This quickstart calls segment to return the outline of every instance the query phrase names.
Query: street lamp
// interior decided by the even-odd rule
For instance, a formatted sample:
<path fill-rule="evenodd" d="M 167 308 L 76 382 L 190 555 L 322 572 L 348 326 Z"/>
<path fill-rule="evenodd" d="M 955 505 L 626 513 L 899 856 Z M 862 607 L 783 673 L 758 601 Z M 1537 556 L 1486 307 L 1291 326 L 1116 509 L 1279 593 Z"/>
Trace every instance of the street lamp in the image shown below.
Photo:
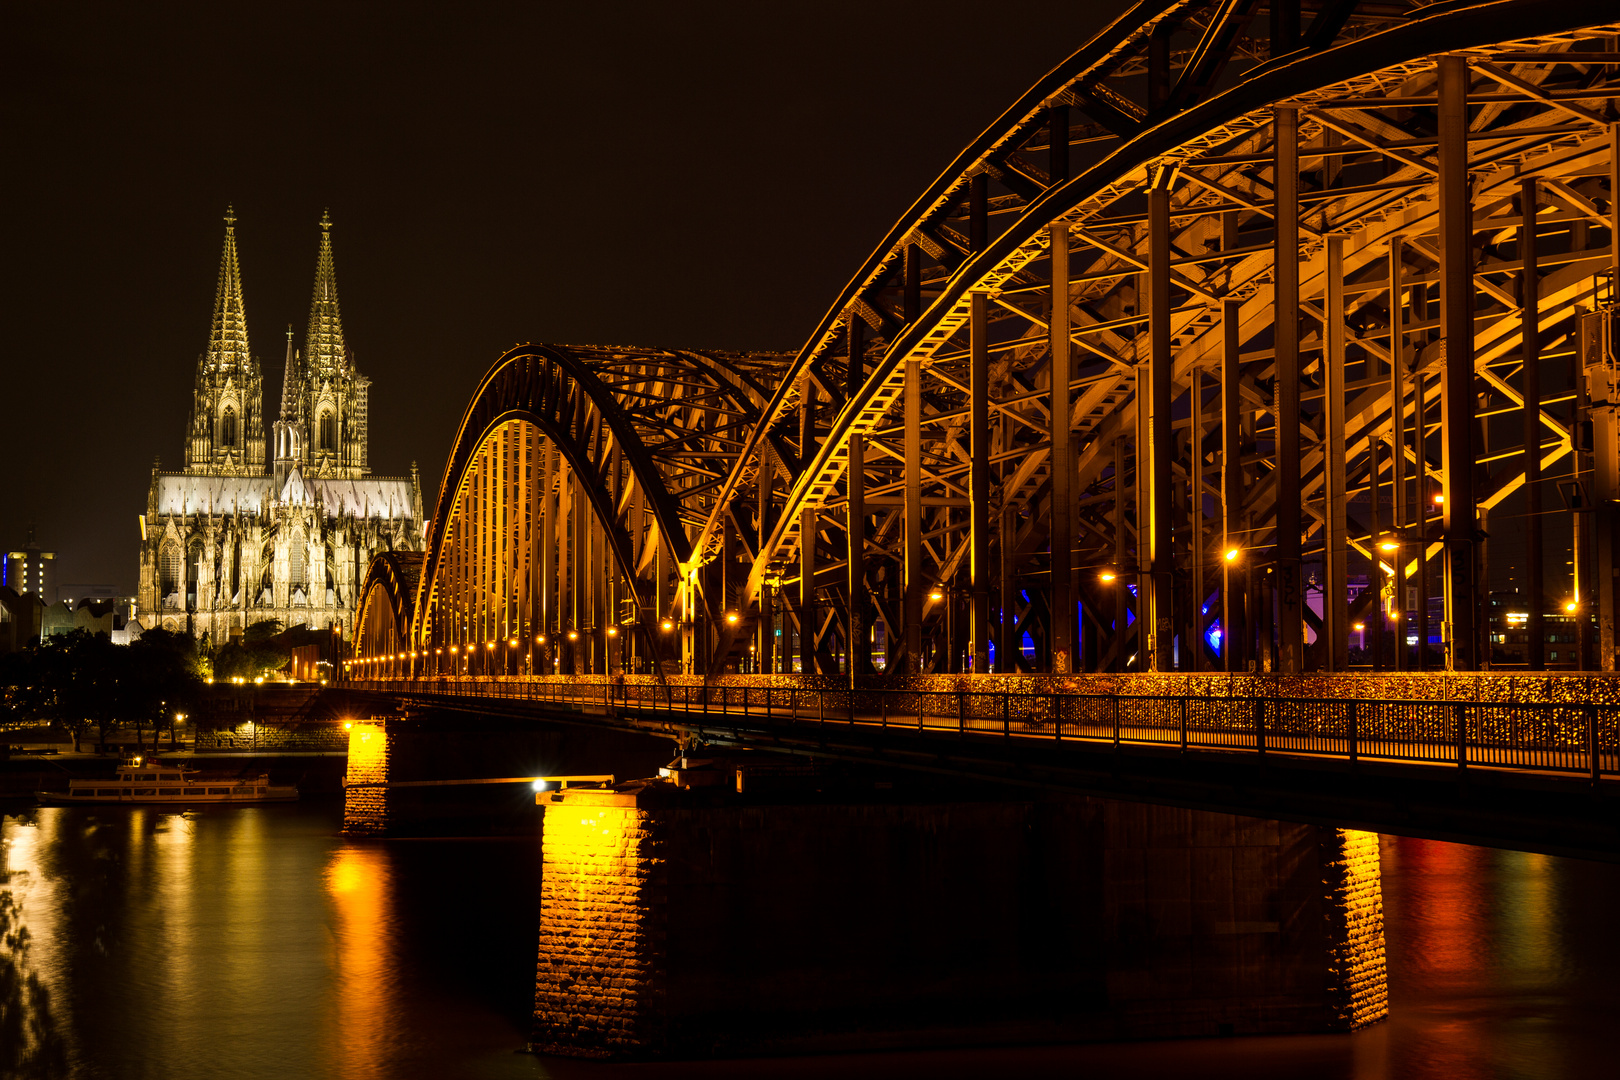
<path fill-rule="evenodd" d="M 1111 584 L 1117 580 L 1117 574 L 1111 570 L 1104 570 L 1099 573 L 1099 580 L 1105 584 Z"/>

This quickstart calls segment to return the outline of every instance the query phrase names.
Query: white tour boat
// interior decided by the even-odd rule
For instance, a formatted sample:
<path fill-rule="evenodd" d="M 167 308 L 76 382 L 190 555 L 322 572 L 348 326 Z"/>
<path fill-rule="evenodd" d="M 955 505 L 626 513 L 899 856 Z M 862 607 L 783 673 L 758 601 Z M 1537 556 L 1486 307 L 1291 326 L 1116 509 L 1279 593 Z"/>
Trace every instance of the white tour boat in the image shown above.
<path fill-rule="evenodd" d="M 58 804 L 107 803 L 126 805 L 176 803 L 250 803 L 297 800 L 299 796 L 296 786 L 271 784 L 267 773 L 254 778 L 198 778 L 193 770 L 137 754 L 121 762 L 116 779 L 70 779 L 68 792 L 35 792 L 41 802 Z"/>

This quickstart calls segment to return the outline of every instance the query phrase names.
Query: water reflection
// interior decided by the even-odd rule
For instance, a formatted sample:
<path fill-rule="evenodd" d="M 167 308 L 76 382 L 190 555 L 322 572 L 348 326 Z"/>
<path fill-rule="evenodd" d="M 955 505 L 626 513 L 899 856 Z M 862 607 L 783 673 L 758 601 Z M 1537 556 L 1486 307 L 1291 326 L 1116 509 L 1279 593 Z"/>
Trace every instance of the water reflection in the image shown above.
<path fill-rule="evenodd" d="M 397 966 L 393 953 L 396 929 L 391 911 L 392 874 L 386 848 L 348 844 L 334 852 L 324 878 L 333 909 L 334 991 L 335 997 L 327 1055 L 331 1075 L 369 1077 L 378 1075 L 398 1037 L 390 1025 L 397 1013 L 394 995 Z"/>
<path fill-rule="evenodd" d="M 1252 1080 L 1595 1076 L 1612 1072 L 1610 1025 L 1620 999 L 1612 973 L 1620 964 L 1620 867 L 1385 837 L 1383 878 L 1392 1019 L 1357 1034 L 1066 1047 L 1038 1047 L 626 1066 L 520 1056 L 532 1000 L 539 858 L 536 841 L 342 841 L 335 803 L 175 813 L 154 809 L 12 808 L 0 824 L 0 1076 L 153 1077 L 568 1077 L 793 1076 L 977 1078 L 1015 1073 Z"/>

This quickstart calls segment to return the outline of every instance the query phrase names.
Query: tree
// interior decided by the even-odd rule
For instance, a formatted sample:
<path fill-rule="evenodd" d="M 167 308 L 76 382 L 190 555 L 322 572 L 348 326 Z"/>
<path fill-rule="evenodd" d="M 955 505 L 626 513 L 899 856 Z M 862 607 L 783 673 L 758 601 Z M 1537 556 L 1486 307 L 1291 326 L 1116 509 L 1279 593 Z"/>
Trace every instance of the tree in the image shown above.
<path fill-rule="evenodd" d="M 128 662 L 120 690 L 121 706 L 126 719 L 137 724 L 150 723 L 154 730 L 154 749 L 159 731 L 168 730 L 173 747 L 175 714 L 193 711 L 202 691 L 204 663 L 200 656 L 196 641 L 188 634 L 156 629 L 145 633 L 128 648 Z"/>
<path fill-rule="evenodd" d="M 250 681 L 285 665 L 290 654 L 277 639 L 282 634 L 282 624 L 277 620 L 262 620 L 247 627 L 240 641 L 232 641 L 216 653 L 213 666 L 215 678 L 225 680 L 240 677 Z"/>

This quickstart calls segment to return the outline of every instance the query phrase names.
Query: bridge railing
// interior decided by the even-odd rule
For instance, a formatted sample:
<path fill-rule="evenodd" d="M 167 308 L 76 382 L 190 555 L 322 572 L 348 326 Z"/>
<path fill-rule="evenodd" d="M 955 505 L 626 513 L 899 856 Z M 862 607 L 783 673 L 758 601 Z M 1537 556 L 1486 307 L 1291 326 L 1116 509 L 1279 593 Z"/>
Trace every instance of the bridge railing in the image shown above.
<path fill-rule="evenodd" d="M 1119 746 L 1163 746 L 1186 750 L 1281 754 L 1584 774 L 1594 780 L 1620 773 L 1620 710 L 1608 705 L 1568 702 L 1513 702 L 1174 695 L 1145 696 L 1007 691 L 824 688 L 687 683 L 458 678 L 359 681 L 353 685 L 413 696 L 450 696 L 549 703 L 573 711 L 601 714 L 659 714 L 722 719 L 739 728 L 847 725 L 1006 740 L 1078 741 Z"/>

